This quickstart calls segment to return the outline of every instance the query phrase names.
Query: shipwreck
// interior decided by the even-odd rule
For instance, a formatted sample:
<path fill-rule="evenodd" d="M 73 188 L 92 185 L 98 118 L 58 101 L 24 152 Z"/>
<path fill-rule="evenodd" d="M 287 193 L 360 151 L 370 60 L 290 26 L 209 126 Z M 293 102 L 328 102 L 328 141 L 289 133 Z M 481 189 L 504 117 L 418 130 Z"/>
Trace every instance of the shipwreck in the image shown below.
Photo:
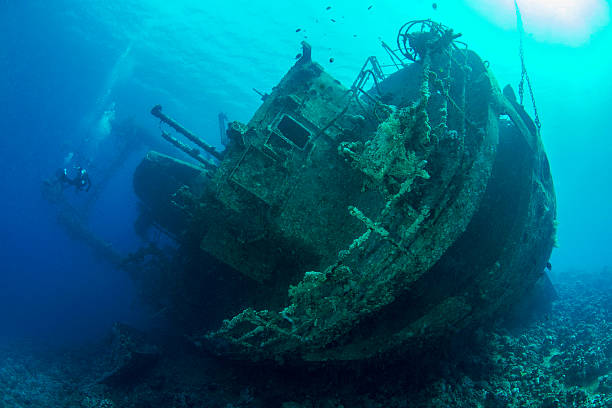
<path fill-rule="evenodd" d="M 172 236 L 186 249 L 183 269 L 169 272 L 177 276 L 170 308 L 185 324 L 191 341 L 222 356 L 243 360 L 287 362 L 356 361 L 383 358 L 437 345 L 465 329 L 475 327 L 505 311 L 527 294 L 542 275 L 554 244 L 556 203 L 553 184 L 537 121 L 531 119 L 508 87 L 503 93 L 486 63 L 449 28 L 429 20 L 409 22 L 399 30 L 396 48 L 382 43 L 390 58 L 392 72 L 370 56 L 351 87 L 342 85 L 311 59 L 311 47 L 304 42 L 302 56 L 264 100 L 248 124 L 229 123 L 226 149 L 218 152 L 156 107 L 151 113 L 189 140 L 186 144 L 165 131 L 163 137 L 188 155 L 180 159 L 150 151 L 134 173 L 134 188 L 155 225 Z"/>

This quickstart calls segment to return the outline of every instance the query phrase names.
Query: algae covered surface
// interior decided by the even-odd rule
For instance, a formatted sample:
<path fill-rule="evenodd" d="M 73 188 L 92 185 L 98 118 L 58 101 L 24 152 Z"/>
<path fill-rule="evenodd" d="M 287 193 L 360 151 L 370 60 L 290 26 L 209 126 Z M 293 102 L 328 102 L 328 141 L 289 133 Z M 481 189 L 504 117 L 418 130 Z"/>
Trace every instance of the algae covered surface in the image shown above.
<path fill-rule="evenodd" d="M 376 59 L 369 58 L 351 88 L 346 88 L 310 58 L 311 46 L 303 42 L 303 55 L 273 89 L 247 124 L 232 122 L 228 131 L 228 143 L 215 168 L 208 166 L 196 178 L 193 167 L 151 151 L 139 166 L 134 177 L 135 190 L 158 224 L 172 233 L 180 244 L 178 259 L 191 259 L 172 270 L 183 277 L 191 292 L 190 279 L 198 282 L 210 272 L 206 256 L 225 266 L 216 272 L 252 285 L 245 293 L 234 293 L 222 284 L 217 291 L 238 300 L 228 306 L 224 321 L 207 320 L 202 306 L 200 315 L 176 316 L 182 320 L 191 319 L 189 336 L 200 346 L 231 358 L 256 361 L 304 361 L 394 359 L 393 354 L 410 354 L 491 317 L 518 301 L 539 277 L 551 253 L 555 234 L 556 203 L 551 174 L 538 130 L 522 108 L 502 94 L 491 71 L 477 54 L 465 47 L 449 27 L 427 20 L 407 23 L 399 30 L 398 41 L 415 52 L 400 49 L 404 59 L 394 71 L 384 75 Z M 184 311 L 186 296 L 177 296 L 172 307 Z M 149 189 L 160 182 L 165 186 L 169 175 L 172 181 L 168 190 Z M 197 311 L 199 299 L 190 299 L 188 308 Z M 202 252 L 194 262 L 193 247 Z M 162 108 L 156 105 L 153 114 L 158 117 Z M 246 306 L 236 314 L 236 302 Z M 176 128 L 172 119 L 161 120 Z"/>

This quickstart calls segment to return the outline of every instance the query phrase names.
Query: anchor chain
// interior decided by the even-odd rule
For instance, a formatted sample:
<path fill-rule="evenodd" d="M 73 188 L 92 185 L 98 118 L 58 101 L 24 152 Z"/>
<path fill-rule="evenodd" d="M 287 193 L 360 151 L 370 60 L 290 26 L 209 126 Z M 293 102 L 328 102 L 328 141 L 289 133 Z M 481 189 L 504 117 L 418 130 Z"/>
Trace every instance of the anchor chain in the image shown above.
<path fill-rule="evenodd" d="M 541 128 L 541 122 L 539 118 L 534 95 L 530 79 L 525 64 L 523 39 L 524 35 L 524 28 L 520 11 L 517 0 L 514 1 L 517 19 L 517 27 L 519 34 L 519 54 L 521 62 L 521 79 L 518 86 L 519 100 L 520 104 L 523 105 L 524 93 L 524 87 L 526 82 L 532 104 L 534 113 L 534 121 L 539 131 Z"/>

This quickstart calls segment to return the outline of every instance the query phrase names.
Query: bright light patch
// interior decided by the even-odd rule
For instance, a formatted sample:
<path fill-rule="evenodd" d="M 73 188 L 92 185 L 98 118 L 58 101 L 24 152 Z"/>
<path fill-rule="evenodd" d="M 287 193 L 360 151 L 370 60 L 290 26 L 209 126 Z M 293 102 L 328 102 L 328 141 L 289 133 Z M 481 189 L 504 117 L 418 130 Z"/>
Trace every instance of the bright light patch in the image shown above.
<path fill-rule="evenodd" d="M 610 13 L 609 4 L 604 0 L 518 0 L 526 32 L 532 34 L 537 40 L 550 42 L 561 43 L 576 46 L 583 44 L 589 40 L 590 36 L 609 23 Z M 514 28 L 516 23 L 514 0 L 467 0 L 471 7 L 493 22 L 505 28 Z"/>

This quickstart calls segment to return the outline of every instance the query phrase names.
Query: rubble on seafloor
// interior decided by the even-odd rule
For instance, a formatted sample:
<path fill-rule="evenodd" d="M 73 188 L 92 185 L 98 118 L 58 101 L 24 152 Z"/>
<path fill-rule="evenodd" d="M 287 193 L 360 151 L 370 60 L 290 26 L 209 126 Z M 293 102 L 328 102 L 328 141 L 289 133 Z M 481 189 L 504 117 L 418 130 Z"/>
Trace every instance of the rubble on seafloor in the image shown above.
<path fill-rule="evenodd" d="M 0 408 L 41 407 L 93 408 L 110 407 L 177 407 L 281 407 L 285 408 L 312 407 L 482 407 L 486 408 L 507 407 L 612 407 L 612 306 L 611 277 L 604 271 L 596 274 L 566 273 L 556 281 L 558 296 L 551 310 L 539 316 L 526 326 L 510 328 L 499 325 L 489 332 L 482 330 L 473 338 L 460 340 L 442 355 L 433 356 L 427 367 L 413 367 L 410 361 L 398 362 L 385 367 L 369 367 L 353 371 L 328 366 L 299 373 L 244 365 L 229 367 L 218 360 L 201 354 L 194 349 L 184 349 L 181 353 L 162 352 L 156 365 L 151 365 L 133 382 L 104 384 L 99 381 L 117 360 L 107 346 L 98 353 L 48 350 L 21 343 L 4 341 L 0 349 Z"/>

